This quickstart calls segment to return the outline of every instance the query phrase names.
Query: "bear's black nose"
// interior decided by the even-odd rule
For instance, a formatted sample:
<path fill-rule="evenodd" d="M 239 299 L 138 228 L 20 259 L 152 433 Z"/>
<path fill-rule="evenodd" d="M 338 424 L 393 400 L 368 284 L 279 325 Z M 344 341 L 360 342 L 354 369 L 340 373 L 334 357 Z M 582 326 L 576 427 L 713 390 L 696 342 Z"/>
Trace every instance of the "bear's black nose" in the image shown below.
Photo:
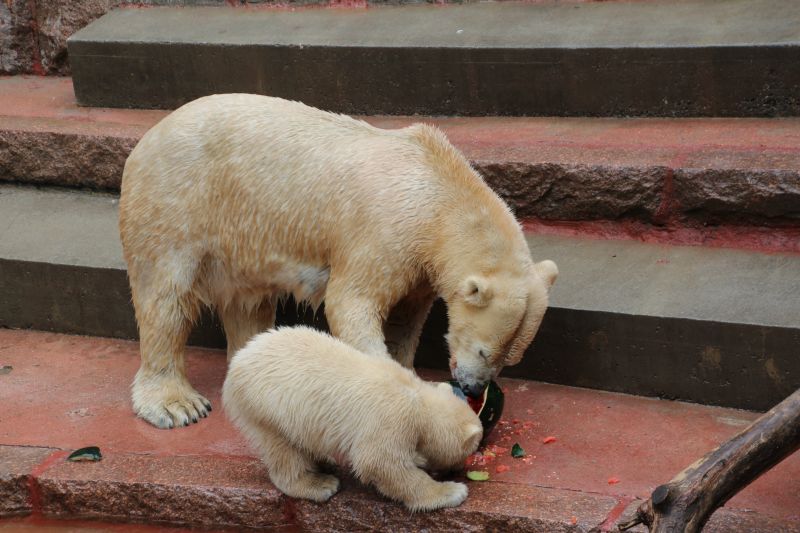
<path fill-rule="evenodd" d="M 461 388 L 464 394 L 472 398 L 477 398 L 481 397 L 488 384 L 489 383 L 475 383 L 473 384 L 461 385 Z"/>

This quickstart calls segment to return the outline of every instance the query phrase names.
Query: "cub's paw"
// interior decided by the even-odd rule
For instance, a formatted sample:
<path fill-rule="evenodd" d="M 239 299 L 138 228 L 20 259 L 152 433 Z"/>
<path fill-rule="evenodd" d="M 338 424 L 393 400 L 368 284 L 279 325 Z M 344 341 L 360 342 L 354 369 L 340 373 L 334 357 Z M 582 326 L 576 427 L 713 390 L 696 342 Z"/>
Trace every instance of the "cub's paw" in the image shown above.
<path fill-rule="evenodd" d="M 211 410 L 211 403 L 183 379 L 178 377 L 150 376 L 137 375 L 132 386 L 132 397 L 134 410 L 139 416 L 158 428 L 169 429 L 179 426 L 187 426 L 191 423 L 196 423 L 201 418 L 205 418 Z"/>
<path fill-rule="evenodd" d="M 284 484 L 272 479 L 276 486 L 286 494 L 292 497 L 301 498 L 319 502 L 324 502 L 331 498 L 338 491 L 340 482 L 336 476 L 317 473 L 310 473 L 294 480 L 290 483 Z"/>
<path fill-rule="evenodd" d="M 326 501 L 339 491 L 340 482 L 338 478 L 332 475 L 322 474 L 314 474 L 314 484 L 312 493 L 309 497 L 309 499 L 322 502 Z"/>
<path fill-rule="evenodd" d="M 428 494 L 420 496 L 409 508 L 414 511 L 428 511 L 448 507 L 455 507 L 460 505 L 467 499 L 468 491 L 466 484 L 454 482 L 442 482 L 436 484 L 435 488 Z"/>

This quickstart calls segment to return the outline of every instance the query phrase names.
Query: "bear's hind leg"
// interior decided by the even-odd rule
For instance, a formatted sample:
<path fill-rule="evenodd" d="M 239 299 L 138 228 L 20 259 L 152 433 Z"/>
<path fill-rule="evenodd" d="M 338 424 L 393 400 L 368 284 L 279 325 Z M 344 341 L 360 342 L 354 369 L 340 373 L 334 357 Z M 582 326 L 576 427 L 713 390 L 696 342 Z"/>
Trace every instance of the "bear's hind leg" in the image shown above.
<path fill-rule="evenodd" d="M 324 474 L 319 472 L 314 460 L 301 450 L 297 448 L 275 429 L 263 423 L 254 424 L 250 422 L 249 427 L 243 428 L 250 441 L 257 448 L 264 463 L 267 467 L 271 481 L 280 490 L 288 496 L 320 502 L 326 501 L 339 490 L 339 479 L 332 475 Z"/>
<path fill-rule="evenodd" d="M 234 354 L 246 344 L 252 337 L 273 327 L 275 322 L 276 305 L 269 300 L 266 300 L 254 309 L 247 309 L 236 305 L 232 303 L 219 311 L 220 318 L 223 324 L 227 341 L 227 358 L 229 362 Z"/>
<path fill-rule="evenodd" d="M 193 388 L 186 379 L 184 362 L 185 346 L 192 322 L 198 311 L 198 305 L 189 294 L 181 295 L 177 292 L 176 286 L 167 282 L 157 287 L 143 286 L 132 279 L 132 284 L 136 314 L 140 335 L 141 364 L 132 385 L 132 398 L 134 410 L 138 415 L 157 427 L 164 429 L 188 425 L 207 415 L 211 408 L 210 402 Z M 168 276 L 160 276 L 156 273 L 148 278 L 165 280 Z"/>
<path fill-rule="evenodd" d="M 388 457 L 384 454 L 369 453 L 375 456 L 375 461 L 354 461 L 353 467 L 358 477 L 364 482 L 373 484 L 381 493 L 390 498 L 402 502 L 410 511 L 428 511 L 448 507 L 455 507 L 464 502 L 468 494 L 468 490 L 465 484 L 454 482 L 437 482 L 415 464 L 414 457 L 406 457 L 402 456 Z"/>

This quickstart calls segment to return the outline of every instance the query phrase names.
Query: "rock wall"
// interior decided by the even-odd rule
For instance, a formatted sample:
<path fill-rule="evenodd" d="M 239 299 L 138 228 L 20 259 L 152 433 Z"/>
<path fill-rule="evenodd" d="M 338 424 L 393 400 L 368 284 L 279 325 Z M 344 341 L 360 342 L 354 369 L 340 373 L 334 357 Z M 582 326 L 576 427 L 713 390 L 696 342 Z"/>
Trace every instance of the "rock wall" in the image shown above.
<path fill-rule="evenodd" d="M 0 5 L 0 74 L 9 74 L 30 73 L 34 72 L 35 57 L 38 53 L 38 48 L 35 43 L 33 28 L 34 21 L 29 0 L 1 0 Z"/>
<path fill-rule="evenodd" d="M 0 74 L 69 74 L 66 46 L 66 39 L 74 33 L 119 4 L 122 0 L 1 0 L 0 5 Z"/>

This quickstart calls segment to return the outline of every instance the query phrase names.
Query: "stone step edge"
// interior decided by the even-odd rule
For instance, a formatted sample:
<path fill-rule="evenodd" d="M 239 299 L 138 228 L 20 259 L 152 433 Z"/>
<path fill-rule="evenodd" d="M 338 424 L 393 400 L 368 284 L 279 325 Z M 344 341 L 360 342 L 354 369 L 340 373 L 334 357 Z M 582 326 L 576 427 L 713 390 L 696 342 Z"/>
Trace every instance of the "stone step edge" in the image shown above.
<path fill-rule="evenodd" d="M 454 529 L 473 531 L 489 530 L 522 531 L 611 531 L 630 518 L 644 495 L 610 496 L 542 486 L 528 486 L 492 481 L 469 484 L 470 496 L 462 506 L 429 513 L 411 513 L 344 475 L 341 491 L 324 505 L 287 497 L 272 486 L 260 461 L 247 457 L 213 456 L 162 456 L 116 453 L 105 449 L 103 460 L 95 463 L 76 463 L 64 461 L 70 450 L 0 445 L 0 518 L 26 516 L 63 520 L 90 520 L 210 528 L 235 528 L 296 527 L 316 531 L 340 531 L 369 525 L 383 530 Z M 800 523 L 757 514 L 740 509 L 724 508 L 714 514 L 704 531 L 800 531 Z"/>
<path fill-rule="evenodd" d="M 797 361 L 787 347 L 800 343 L 800 328 L 724 322 L 683 317 L 664 317 L 552 306 L 548 309 L 534 341 L 520 364 L 504 369 L 503 376 L 616 392 L 752 410 L 766 410 L 780 401 L 798 386 Z M 128 339 L 139 338 L 125 269 L 68 265 L 0 258 L 0 294 L 7 295 L 0 314 L 0 327 Z M 437 300 L 423 329 L 415 361 L 416 366 L 445 369 L 448 349 L 444 337 L 447 330 L 446 308 Z M 224 332 L 213 314 L 205 311 L 195 325 L 188 344 L 216 348 L 225 348 Z M 299 311 L 292 305 L 278 309 L 278 325 L 303 323 L 319 329 L 328 329 L 323 312 Z M 770 350 L 762 357 L 755 354 L 766 347 Z"/>
<path fill-rule="evenodd" d="M 725 166 L 698 168 L 681 162 L 680 158 L 668 163 L 630 164 L 599 156 L 596 163 L 575 163 L 553 160 L 526 161 L 514 156 L 480 154 L 454 140 L 486 181 L 512 208 L 519 218 L 546 221 L 574 221 L 617 220 L 638 222 L 674 230 L 683 227 L 704 229 L 716 225 L 791 228 L 800 227 L 800 168 L 760 168 L 758 162 L 752 167 L 729 168 Z M 87 124 L 83 122 L 37 118 L 0 117 L 0 182 L 118 191 L 125 160 L 147 128 L 141 125 L 111 124 Z"/>

